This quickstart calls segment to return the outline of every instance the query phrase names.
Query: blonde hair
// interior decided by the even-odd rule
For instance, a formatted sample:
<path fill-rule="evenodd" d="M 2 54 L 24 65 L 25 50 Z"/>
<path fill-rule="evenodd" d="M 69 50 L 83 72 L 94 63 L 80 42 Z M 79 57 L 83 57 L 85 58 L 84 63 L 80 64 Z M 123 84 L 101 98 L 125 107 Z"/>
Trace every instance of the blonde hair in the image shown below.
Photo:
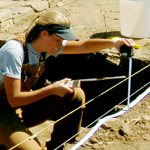
<path fill-rule="evenodd" d="M 70 26 L 70 21 L 61 13 L 57 11 L 47 11 L 43 13 L 39 16 L 35 17 L 31 23 L 31 25 L 26 29 L 24 33 L 19 35 L 19 36 L 15 39 L 19 41 L 25 46 L 27 42 L 31 42 L 38 38 L 39 35 L 41 31 L 40 31 L 38 27 L 42 26 L 57 25 Z"/>

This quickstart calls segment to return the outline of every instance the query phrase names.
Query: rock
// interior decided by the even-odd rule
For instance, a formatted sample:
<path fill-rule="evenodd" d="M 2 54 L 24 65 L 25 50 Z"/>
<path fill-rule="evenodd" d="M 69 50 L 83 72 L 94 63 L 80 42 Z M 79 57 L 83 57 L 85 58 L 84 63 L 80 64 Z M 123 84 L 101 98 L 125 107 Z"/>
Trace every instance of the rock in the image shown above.
<path fill-rule="evenodd" d="M 13 20 L 14 19 L 10 19 L 10 20 L 5 21 L 0 24 L 2 25 L 0 25 L 2 29 L 8 29 L 9 27 L 14 25 Z"/>
<path fill-rule="evenodd" d="M 99 148 L 99 147 L 98 143 L 94 143 L 96 144 L 93 144 L 92 149 L 98 150 Z"/>
<path fill-rule="evenodd" d="M 34 13 L 34 10 L 32 8 L 28 7 L 21 7 L 20 8 L 19 7 L 20 11 L 19 11 L 18 12 L 14 17 L 13 22 L 14 20 L 14 24 L 16 24 L 22 20 L 27 18 L 29 16 Z M 23 11 L 21 11 L 22 8 L 23 9 L 25 10 Z"/>
<path fill-rule="evenodd" d="M 123 124 L 122 124 L 121 128 L 119 130 L 119 134 L 123 136 L 127 135 L 131 135 L 132 132 L 130 128 L 129 124 L 125 123 Z"/>
<path fill-rule="evenodd" d="M 1 23 L 12 18 L 13 14 L 12 16 L 12 13 L 10 9 L 0 9 L 0 23 Z"/>
<path fill-rule="evenodd" d="M 127 106 L 125 105 L 116 105 L 115 108 L 115 112 L 119 111 L 125 108 Z"/>
<path fill-rule="evenodd" d="M 98 141 L 97 139 L 93 137 L 92 139 L 91 137 L 90 141 L 89 139 L 90 143 L 94 144 L 99 142 Z"/>
<path fill-rule="evenodd" d="M 144 115 L 143 118 L 146 122 L 150 123 L 150 116 Z"/>
<path fill-rule="evenodd" d="M 31 9 L 32 7 L 35 12 L 39 12 L 49 8 L 48 2 L 46 1 L 43 1 L 39 2 L 33 2 L 29 5 L 31 5 Z"/>
<path fill-rule="evenodd" d="M 115 130 L 115 128 L 119 128 L 121 125 L 122 124 L 119 119 L 115 118 L 110 118 L 112 119 L 107 120 L 102 126 L 103 129 L 108 130 L 106 129 Z"/>
<path fill-rule="evenodd" d="M 60 2 L 55 5 L 59 7 L 64 6 L 64 4 L 65 3 Z"/>

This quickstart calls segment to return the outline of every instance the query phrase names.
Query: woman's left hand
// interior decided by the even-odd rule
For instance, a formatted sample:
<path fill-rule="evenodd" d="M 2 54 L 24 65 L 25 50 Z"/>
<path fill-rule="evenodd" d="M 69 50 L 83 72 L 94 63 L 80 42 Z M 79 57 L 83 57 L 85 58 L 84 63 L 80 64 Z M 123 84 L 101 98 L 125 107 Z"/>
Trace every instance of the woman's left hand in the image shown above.
<path fill-rule="evenodd" d="M 116 40 L 114 43 L 115 47 L 118 51 L 120 54 L 120 48 L 123 44 L 124 45 L 131 47 L 134 47 L 135 44 L 133 40 L 131 39 L 119 38 L 121 39 Z"/>

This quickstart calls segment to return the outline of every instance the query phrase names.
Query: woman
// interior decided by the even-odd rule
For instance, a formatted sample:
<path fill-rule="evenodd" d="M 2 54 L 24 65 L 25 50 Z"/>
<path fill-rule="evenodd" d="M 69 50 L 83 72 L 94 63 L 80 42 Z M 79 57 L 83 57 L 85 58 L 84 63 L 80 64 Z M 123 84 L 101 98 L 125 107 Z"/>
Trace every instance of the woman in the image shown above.
<path fill-rule="evenodd" d="M 39 89 L 32 90 L 32 86 L 24 86 L 28 79 L 33 82 L 33 85 L 37 82 L 38 76 L 42 74 L 43 63 L 40 63 L 40 59 L 43 53 L 47 55 L 43 58 L 47 58 L 50 54 L 56 57 L 60 54 L 80 54 L 94 52 L 108 48 L 115 47 L 119 51 L 120 46 L 124 44 L 128 46 L 134 46 L 133 40 L 129 39 L 121 39 L 117 41 L 106 39 L 92 39 L 84 41 L 80 41 L 70 32 L 70 23 L 67 18 L 60 13 L 55 11 L 49 11 L 42 14 L 34 19 L 30 27 L 26 30 L 24 34 L 20 35 L 17 39 L 8 41 L 0 50 L 0 68 L 1 72 L 0 77 L 0 84 L 2 89 L 3 85 L 5 86 L 6 96 L 2 94 L 0 102 L 0 144 L 5 146 L 6 148 L 10 148 L 30 137 L 31 134 L 27 127 L 34 126 L 48 119 L 56 120 L 78 107 L 81 106 L 79 110 L 66 118 L 55 124 L 52 136 L 52 140 L 46 144 L 48 150 L 56 147 L 78 132 L 81 125 L 82 117 L 82 110 L 84 109 L 85 97 L 84 93 L 81 88 L 75 88 L 69 87 L 65 84 L 72 79 L 67 78 L 48 85 Z M 38 140 L 29 140 L 16 147 L 16 149 L 33 150 L 41 149 Z M 37 73 L 35 76 L 30 74 L 31 78 L 27 74 L 26 67 L 31 68 L 37 66 L 38 66 Z M 20 119 L 14 111 L 18 108 L 22 108 L 22 116 Z M 23 65 L 27 59 L 28 65 Z M 26 87 L 31 87 L 28 89 L 24 88 Z"/>

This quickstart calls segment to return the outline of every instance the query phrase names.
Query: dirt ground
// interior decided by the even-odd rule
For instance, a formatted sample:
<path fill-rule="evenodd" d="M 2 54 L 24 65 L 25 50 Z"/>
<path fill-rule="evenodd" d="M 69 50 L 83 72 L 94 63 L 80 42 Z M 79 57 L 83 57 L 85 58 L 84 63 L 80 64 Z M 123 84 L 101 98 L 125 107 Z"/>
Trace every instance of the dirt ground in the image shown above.
<path fill-rule="evenodd" d="M 104 124 L 86 143 L 79 148 L 79 150 L 150 150 L 150 95 L 146 96 L 139 104 L 123 115 L 117 118 L 111 119 Z M 115 32 L 114 36 L 120 36 L 120 13 L 119 0 L 68 0 L 64 1 L 63 0 L 64 6 L 51 8 L 49 9 L 54 9 L 59 11 L 66 15 L 70 19 L 73 33 L 82 40 L 88 39 L 92 36 L 100 33 L 107 32 Z M 146 61 L 150 61 L 150 42 L 148 37 L 144 39 L 135 39 L 136 42 L 141 45 L 141 49 L 135 53 L 135 57 L 142 60 Z M 65 150 L 68 150 L 91 130 L 91 127 L 83 131 L 73 144 L 65 144 Z M 45 140 L 50 138 L 49 133 L 53 129 L 49 129 L 39 134 L 39 138 L 43 146 L 45 141 Z M 115 49 L 111 49 L 111 52 L 108 54 L 112 56 L 116 56 L 112 58 L 117 58 L 110 60 L 117 64 L 119 63 L 118 54 Z M 37 127 L 30 129 L 35 133 L 44 127 L 46 127 L 50 123 L 49 121 L 44 124 Z M 108 53 L 109 49 L 103 52 Z"/>

